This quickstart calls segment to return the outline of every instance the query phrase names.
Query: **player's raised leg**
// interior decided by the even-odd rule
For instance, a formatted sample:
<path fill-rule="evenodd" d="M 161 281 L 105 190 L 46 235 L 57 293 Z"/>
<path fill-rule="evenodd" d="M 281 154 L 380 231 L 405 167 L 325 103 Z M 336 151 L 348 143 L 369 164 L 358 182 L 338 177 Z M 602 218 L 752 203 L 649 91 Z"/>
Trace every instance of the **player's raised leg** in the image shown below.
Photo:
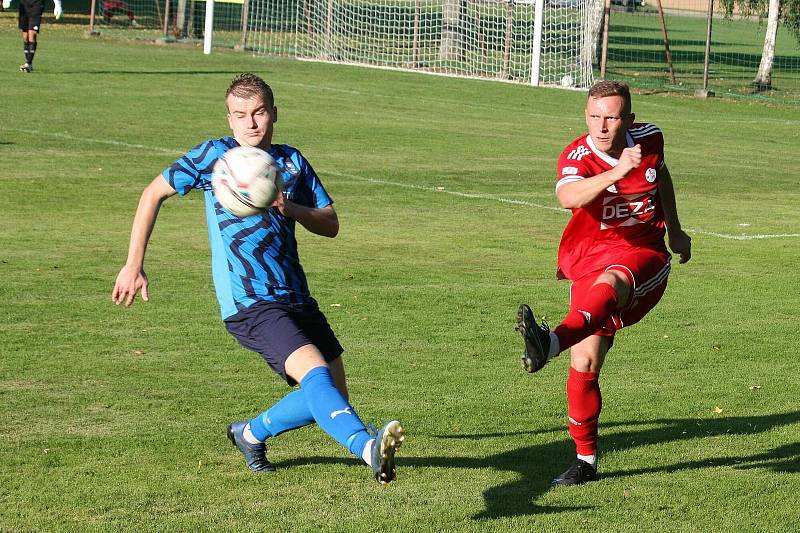
<path fill-rule="evenodd" d="M 377 480 L 382 483 L 387 483 L 395 479 L 394 454 L 403 442 L 405 437 L 403 428 L 398 421 L 392 421 L 387 424 L 374 436 L 370 434 L 354 409 L 336 386 L 333 376 L 322 355 L 314 345 L 305 345 L 294 352 L 286 361 L 286 374 L 299 381 L 310 411 L 319 426 L 345 448 L 371 466 Z"/>
<path fill-rule="evenodd" d="M 529 372 L 536 372 L 561 352 L 584 340 L 608 323 L 614 313 L 629 299 L 631 279 L 624 271 L 614 269 L 574 282 L 569 312 L 557 327 L 551 332 L 546 323 L 538 323 L 530 307 L 524 304 L 519 307 L 517 314 L 517 328 L 526 343 L 522 359 L 523 366 Z"/>

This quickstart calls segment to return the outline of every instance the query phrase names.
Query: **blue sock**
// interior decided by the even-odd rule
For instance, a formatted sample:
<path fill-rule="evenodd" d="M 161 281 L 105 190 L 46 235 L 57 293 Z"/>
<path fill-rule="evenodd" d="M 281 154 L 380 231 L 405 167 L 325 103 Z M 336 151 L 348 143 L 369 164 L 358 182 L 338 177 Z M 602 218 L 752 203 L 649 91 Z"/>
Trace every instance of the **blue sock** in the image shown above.
<path fill-rule="evenodd" d="M 300 385 L 311 413 L 319 426 L 327 433 L 356 456 L 360 458 L 367 443 L 372 438 L 354 410 L 344 398 L 335 385 L 328 367 L 316 367 L 308 372 L 301 381 Z"/>
<path fill-rule="evenodd" d="M 284 432 L 314 423 L 314 419 L 308 407 L 303 390 L 299 389 L 291 392 L 271 407 L 250 421 L 250 428 L 253 434 L 258 440 L 263 441 L 270 437 L 274 437 Z"/>

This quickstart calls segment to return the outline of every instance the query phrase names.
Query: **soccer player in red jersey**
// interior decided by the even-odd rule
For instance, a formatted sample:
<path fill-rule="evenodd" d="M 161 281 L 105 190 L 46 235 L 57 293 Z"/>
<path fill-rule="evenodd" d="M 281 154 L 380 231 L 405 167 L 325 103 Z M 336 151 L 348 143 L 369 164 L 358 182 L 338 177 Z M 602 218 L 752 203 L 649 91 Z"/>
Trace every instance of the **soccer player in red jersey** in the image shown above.
<path fill-rule="evenodd" d="M 525 304 L 519 306 L 516 326 L 526 342 L 522 363 L 528 372 L 536 372 L 561 352 L 570 349 L 570 368 L 567 383 L 569 430 L 576 445 L 577 461 L 553 481 L 553 485 L 576 485 L 597 479 L 598 421 L 601 409 L 599 373 L 616 331 L 639 321 L 658 303 L 666 287 L 671 257 L 664 240 L 666 234 L 670 249 L 685 263 L 691 258 L 691 238 L 680 228 L 672 180 L 664 160 L 662 133 L 654 124 L 635 122 L 628 85 L 613 81 L 600 81 L 589 90 L 585 113 L 588 133 L 569 144 L 559 158 L 556 193 L 560 206 L 572 210 L 572 216 L 565 229 L 559 246 L 557 278 L 571 280 L 569 313 L 551 332 L 546 324 L 538 323 L 531 309 Z"/>

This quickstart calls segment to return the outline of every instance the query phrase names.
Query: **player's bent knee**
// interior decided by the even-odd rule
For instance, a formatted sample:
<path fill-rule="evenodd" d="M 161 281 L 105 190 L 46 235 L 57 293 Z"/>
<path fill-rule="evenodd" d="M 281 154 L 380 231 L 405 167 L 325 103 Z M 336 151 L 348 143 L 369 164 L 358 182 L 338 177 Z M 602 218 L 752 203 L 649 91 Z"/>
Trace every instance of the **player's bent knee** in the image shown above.
<path fill-rule="evenodd" d="M 607 338 L 600 336 L 594 335 L 573 346 L 570 350 L 570 363 L 571 367 L 580 372 L 599 372 L 602 367 L 608 347 L 608 342 Z"/>
<path fill-rule="evenodd" d="M 299 383 L 308 372 L 313 369 L 319 367 L 329 367 L 320 351 L 312 344 L 307 344 L 297 349 L 289 355 L 285 362 L 285 368 L 286 374 Z"/>

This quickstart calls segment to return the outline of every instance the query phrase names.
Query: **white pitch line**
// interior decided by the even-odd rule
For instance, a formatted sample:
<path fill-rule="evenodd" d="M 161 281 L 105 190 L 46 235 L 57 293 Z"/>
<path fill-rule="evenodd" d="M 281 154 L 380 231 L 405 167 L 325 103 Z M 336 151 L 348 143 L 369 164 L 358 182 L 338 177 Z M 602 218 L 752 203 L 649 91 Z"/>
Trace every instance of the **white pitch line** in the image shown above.
<path fill-rule="evenodd" d="M 722 238 L 742 241 L 771 239 L 780 238 L 795 238 L 800 237 L 800 233 L 772 234 L 761 234 L 749 235 L 743 234 L 737 235 L 712 232 L 691 228 L 686 228 L 686 232 L 712 236 Z"/>
<path fill-rule="evenodd" d="M 559 212 L 567 214 L 569 211 L 562 208 L 553 207 L 526 201 L 474 193 L 468 193 L 450 190 L 440 187 L 423 186 L 364 177 L 335 171 L 328 171 L 327 173 L 333 175 L 375 184 L 419 190 L 428 192 L 441 193 L 460 197 L 477 199 L 490 200 L 508 204 L 520 205 Z"/>
<path fill-rule="evenodd" d="M 162 153 L 173 155 L 184 155 L 185 151 L 162 148 L 111 140 L 104 140 L 74 136 L 65 132 L 44 132 L 26 129 L 0 127 L 0 130 L 29 134 L 35 136 L 46 136 L 66 139 L 73 141 L 78 141 L 97 144 L 103 144 L 128 148 L 140 149 Z"/>
<path fill-rule="evenodd" d="M 474 193 L 467 193 L 448 190 L 442 187 L 423 186 L 364 177 L 332 171 L 326 173 L 333 175 L 375 184 L 412 189 L 461 197 L 496 201 L 501 203 L 519 205 L 569 214 L 569 210 L 522 200 L 511 199 L 489 195 Z M 795 238 L 800 237 L 800 233 L 788 234 L 781 234 L 737 235 L 713 232 L 695 228 L 685 228 L 688 233 L 706 235 L 726 239 L 743 241 L 750 240 L 758 240 L 778 238 Z"/>
<path fill-rule="evenodd" d="M 364 177 L 356 175 L 332 171 L 326 172 L 332 175 L 380 185 L 404 188 L 451 195 L 466 198 L 495 201 L 500 203 L 525 206 L 568 214 L 568 210 L 527 201 L 475 193 L 468 193 L 449 190 L 439 187 L 423 186 Z M 119 141 L 79 137 L 65 132 L 45 132 L 16 128 L 9 128 L 0 126 L 0 130 L 23 133 L 36 136 L 47 136 L 76 141 L 117 146 L 175 155 L 183 155 L 185 151 L 174 149 L 169 149 Z M 695 228 L 686 228 L 691 233 L 711 236 L 724 239 L 743 241 L 782 238 L 800 238 L 800 233 L 737 235 L 713 232 Z"/>

